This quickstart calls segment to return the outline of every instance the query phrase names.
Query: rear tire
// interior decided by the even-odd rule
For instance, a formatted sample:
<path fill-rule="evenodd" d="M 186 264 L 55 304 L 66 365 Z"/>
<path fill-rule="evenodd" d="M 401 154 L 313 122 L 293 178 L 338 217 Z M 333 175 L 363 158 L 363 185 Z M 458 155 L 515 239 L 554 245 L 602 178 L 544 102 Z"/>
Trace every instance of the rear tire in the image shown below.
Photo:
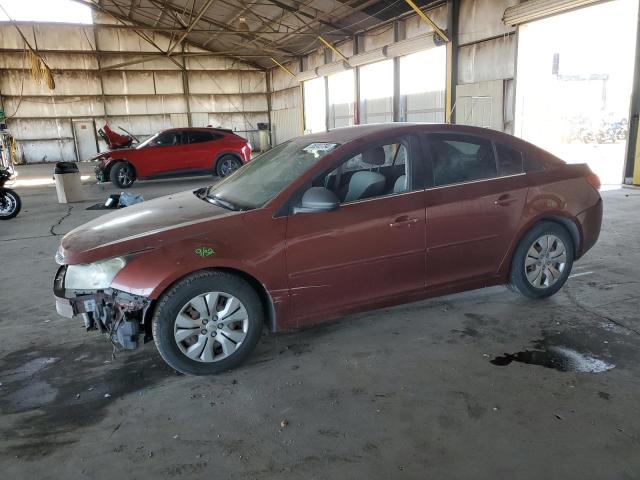
<path fill-rule="evenodd" d="M 242 165 L 241 161 L 233 155 L 227 154 L 229 155 L 223 155 L 216 163 L 216 174 L 222 178 L 227 176 L 231 174 L 241 167 Z"/>
<path fill-rule="evenodd" d="M 13 218 L 18 215 L 21 209 L 21 199 L 18 194 L 14 190 L 8 189 L 0 188 L 0 220 L 8 220 Z"/>
<path fill-rule="evenodd" d="M 521 240 L 513 255 L 509 287 L 530 298 L 546 298 L 556 293 L 563 286 L 570 274 L 574 258 L 574 244 L 569 232 L 562 226 L 554 222 L 544 221 L 534 226 Z"/>
<path fill-rule="evenodd" d="M 116 187 L 124 189 L 129 188 L 134 182 L 136 178 L 135 172 L 132 165 L 127 162 L 122 161 L 117 163 L 110 169 L 110 180 Z"/>
<path fill-rule="evenodd" d="M 224 372 L 241 364 L 251 353 L 259 341 L 264 320 L 263 306 L 257 293 L 245 280 L 235 275 L 215 270 L 207 270 L 192 274 L 172 286 L 160 299 L 153 315 L 152 326 L 154 341 L 161 356 L 173 368 L 181 373 L 195 375 L 209 375 Z"/>

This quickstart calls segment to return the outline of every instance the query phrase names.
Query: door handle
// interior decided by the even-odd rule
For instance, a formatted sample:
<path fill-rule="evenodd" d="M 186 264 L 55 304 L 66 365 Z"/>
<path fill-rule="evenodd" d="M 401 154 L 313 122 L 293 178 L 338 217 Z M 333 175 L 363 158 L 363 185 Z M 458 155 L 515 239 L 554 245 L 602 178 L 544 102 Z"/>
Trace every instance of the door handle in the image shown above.
<path fill-rule="evenodd" d="M 394 222 L 390 223 L 390 227 L 394 228 L 403 227 L 409 227 L 413 224 L 414 224 L 418 222 L 418 218 L 410 218 L 406 216 L 402 216 L 398 218 L 397 218 Z"/>
<path fill-rule="evenodd" d="M 492 203 L 496 206 L 508 206 L 517 201 L 517 198 L 515 198 L 508 194 L 504 194 L 499 197 Z"/>

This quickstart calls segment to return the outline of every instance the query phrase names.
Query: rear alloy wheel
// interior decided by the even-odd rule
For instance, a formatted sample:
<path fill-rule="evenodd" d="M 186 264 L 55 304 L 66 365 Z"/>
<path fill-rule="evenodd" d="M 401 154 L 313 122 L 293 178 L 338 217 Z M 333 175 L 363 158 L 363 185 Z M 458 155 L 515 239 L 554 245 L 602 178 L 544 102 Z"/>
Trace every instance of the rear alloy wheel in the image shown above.
<path fill-rule="evenodd" d="M 110 179 L 113 184 L 118 187 L 125 189 L 130 187 L 134 183 L 136 176 L 133 167 L 129 163 L 125 162 L 118 162 L 111 168 L 110 173 Z"/>
<path fill-rule="evenodd" d="M 256 292 L 242 278 L 220 271 L 204 271 L 189 276 L 172 287 L 161 299 L 154 315 L 152 324 L 155 343 L 161 355 L 170 366 L 183 373 L 198 375 L 214 374 L 233 368 L 245 360 L 257 344 L 262 330 L 263 316 L 262 305 Z"/>
<path fill-rule="evenodd" d="M 225 155 L 219 159 L 216 165 L 216 172 L 219 177 L 225 177 L 231 174 L 241 167 L 242 165 L 239 159 L 232 155 Z"/>
<path fill-rule="evenodd" d="M 521 293 L 531 298 L 545 298 L 554 294 L 564 285 L 571 271 L 574 255 L 573 241 L 565 228 L 553 222 L 543 222 L 537 225 L 524 236 L 517 248 L 512 260 L 511 286 Z"/>

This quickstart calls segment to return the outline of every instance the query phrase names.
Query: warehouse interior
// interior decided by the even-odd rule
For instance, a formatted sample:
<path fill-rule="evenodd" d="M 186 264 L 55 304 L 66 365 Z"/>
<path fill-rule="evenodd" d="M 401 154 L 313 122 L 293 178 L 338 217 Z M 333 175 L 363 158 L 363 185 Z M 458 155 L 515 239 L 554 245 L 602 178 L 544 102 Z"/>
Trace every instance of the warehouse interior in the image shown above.
<path fill-rule="evenodd" d="M 638 478 L 640 321 L 637 311 L 640 257 L 636 216 L 640 203 L 640 12 L 636 0 L 0 0 L 0 166 L 17 172 L 10 187 L 22 196 L 22 213 L 0 225 L 0 459 L 4 478 L 275 478 L 541 478 Z M 140 144 L 166 129 L 213 128 L 232 132 L 250 142 L 254 157 L 296 137 L 357 125 L 402 122 L 466 124 L 517 136 L 571 163 L 586 163 L 601 180 L 604 215 L 599 243 L 575 265 L 566 287 L 544 303 L 535 303 L 498 286 L 349 316 L 341 321 L 293 333 L 268 335 L 243 367 L 208 378 L 177 375 L 148 344 L 139 353 L 116 352 L 108 341 L 86 333 L 81 324 L 57 315 L 50 287 L 58 266 L 52 260 L 62 236 L 105 212 L 87 209 L 122 190 L 94 179 L 95 157 L 110 148 L 101 131 L 106 126 Z M 148 200 L 218 183 L 215 167 L 211 175 L 136 182 L 130 191 Z M 598 367 L 577 372 L 523 356 L 550 347 L 582 352 Z M 57 162 L 76 162 L 83 196 L 75 203 L 60 203 L 52 173 Z"/>

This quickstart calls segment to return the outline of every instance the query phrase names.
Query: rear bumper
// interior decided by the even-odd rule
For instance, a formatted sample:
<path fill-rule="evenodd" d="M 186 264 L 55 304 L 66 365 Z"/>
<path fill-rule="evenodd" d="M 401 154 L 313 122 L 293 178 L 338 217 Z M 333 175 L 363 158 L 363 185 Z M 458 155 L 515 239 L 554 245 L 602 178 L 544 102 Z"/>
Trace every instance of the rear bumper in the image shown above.
<path fill-rule="evenodd" d="M 600 234 L 603 214 L 603 203 L 601 197 L 596 204 L 576 216 L 581 226 L 582 232 L 582 242 L 579 255 L 575 256 L 578 258 L 585 254 L 585 253 L 594 246 L 598 239 Z"/>

